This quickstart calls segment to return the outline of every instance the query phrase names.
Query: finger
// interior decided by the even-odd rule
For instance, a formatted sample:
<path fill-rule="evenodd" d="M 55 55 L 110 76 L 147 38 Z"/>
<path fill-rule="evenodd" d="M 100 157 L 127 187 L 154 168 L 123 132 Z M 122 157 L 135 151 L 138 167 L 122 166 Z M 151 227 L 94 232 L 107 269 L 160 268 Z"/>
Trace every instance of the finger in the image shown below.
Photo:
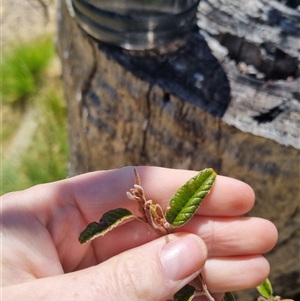
<path fill-rule="evenodd" d="M 86 174 L 69 180 L 68 185 L 69 195 L 75 196 L 75 200 L 81 211 L 85 213 L 87 220 L 99 218 L 99 210 L 104 212 L 111 209 L 122 206 L 133 210 L 137 207 L 133 201 L 129 201 L 126 196 L 126 192 L 133 186 L 134 182 L 133 167 L 127 167 L 116 170 Z M 209 194 L 200 207 L 199 214 L 214 216 L 234 216 L 243 214 L 250 210 L 254 202 L 254 194 L 252 189 L 246 184 L 240 181 L 225 177 L 218 176 L 214 186 Z M 156 203 L 160 203 L 165 209 L 171 198 L 181 185 L 198 173 L 194 171 L 177 170 L 155 167 L 139 167 L 138 171 L 141 177 L 142 183 L 147 199 L 151 199 Z"/>
<path fill-rule="evenodd" d="M 262 283 L 268 277 L 270 269 L 268 261 L 263 257 L 259 255 L 254 255 L 250 256 L 246 256 L 209 259 L 206 263 L 205 267 L 201 272 L 209 290 L 215 293 L 220 293 L 228 291 L 236 291 L 255 287 Z"/>
<path fill-rule="evenodd" d="M 249 217 L 230 218 L 214 217 L 211 218 L 199 216 L 195 216 L 188 224 L 175 230 L 179 232 L 195 233 L 204 240 L 207 246 L 209 257 L 246 255 L 257 254 L 262 254 L 267 252 L 273 248 L 277 241 L 278 235 L 276 227 L 272 223 L 265 219 Z M 137 221 L 126 224 L 121 227 L 115 229 L 104 236 L 100 237 L 93 241 L 97 262 L 101 262 L 111 257 L 124 251 L 145 243 L 158 237 L 158 235 L 147 224 Z M 94 261 L 88 262 L 89 256 L 84 256 L 85 260 L 81 262 L 79 268 L 83 268 L 92 265 Z M 118 244 L 113 243 L 118 240 Z M 122 236 L 122 240 L 118 239 Z M 92 257 L 90 260 L 94 260 Z"/>
<path fill-rule="evenodd" d="M 193 234 L 179 235 L 174 234 L 160 238 L 140 247 L 130 250 L 112 258 L 99 265 L 90 268 L 56 277 L 49 277 L 35 281 L 31 281 L 25 284 L 19 285 L 12 290 L 4 290 L 4 300 L 12 300 L 8 297 L 13 296 L 13 300 L 23 299 L 26 296 L 30 301 L 41 300 L 53 300 L 48 297 L 54 294 L 57 298 L 58 293 L 61 300 L 103 300 L 113 300 L 136 301 L 141 300 L 148 301 L 164 301 L 170 298 L 182 287 L 193 279 L 203 267 L 206 260 L 207 252 L 206 247 L 202 240 Z M 26 290 L 27 294 L 23 294 Z"/>
<path fill-rule="evenodd" d="M 216 180 L 211 190 L 202 203 L 198 213 L 202 215 L 213 216 L 235 216 L 247 213 L 252 207 L 254 205 L 255 197 L 253 190 L 249 185 L 241 181 L 232 178 L 221 176 L 217 176 Z M 192 177 L 196 175 L 198 171 L 177 170 L 153 167 L 143 167 L 138 168 L 141 178 L 143 187 L 145 191 L 146 197 L 167 207 L 171 198 L 178 189 Z"/>
<path fill-rule="evenodd" d="M 222 256 L 248 255 L 253 254 L 262 254 L 271 250 L 276 244 L 278 237 L 278 233 L 274 224 L 267 220 L 261 218 L 249 217 L 228 218 L 220 217 L 214 217 L 210 218 L 201 216 L 195 216 L 188 224 L 179 229 L 180 231 L 194 233 L 196 234 L 204 240 L 207 246 L 209 254 L 209 257 Z"/>

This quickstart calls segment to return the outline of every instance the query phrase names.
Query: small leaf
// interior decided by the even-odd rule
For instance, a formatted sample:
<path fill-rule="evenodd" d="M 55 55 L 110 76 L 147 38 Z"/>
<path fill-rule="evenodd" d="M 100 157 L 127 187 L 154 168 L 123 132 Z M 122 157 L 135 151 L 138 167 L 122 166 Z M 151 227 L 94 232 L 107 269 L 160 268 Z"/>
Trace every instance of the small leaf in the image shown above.
<path fill-rule="evenodd" d="M 235 299 L 232 293 L 230 292 L 226 292 L 222 300 L 223 301 L 235 301 Z"/>
<path fill-rule="evenodd" d="M 195 288 L 192 286 L 190 285 L 186 285 L 181 289 L 173 296 L 173 300 L 176 301 L 190 301 L 194 298 L 195 294 Z"/>
<path fill-rule="evenodd" d="M 271 283 L 268 278 L 262 283 L 262 284 L 256 287 L 256 288 L 261 295 L 262 296 L 266 298 L 267 299 L 271 297 L 272 297 L 273 293 L 273 291 Z"/>
<path fill-rule="evenodd" d="M 213 185 L 217 175 L 213 169 L 209 168 L 202 171 L 183 185 L 175 194 L 170 201 L 169 207 L 166 212 L 166 218 L 169 223 L 174 227 L 179 227 L 183 225 L 188 222 L 195 213 L 201 204 L 206 195 L 210 192 L 210 190 Z"/>
<path fill-rule="evenodd" d="M 108 211 L 104 215 L 100 218 L 99 222 L 93 222 L 87 225 L 87 226 L 84 231 L 80 234 L 79 238 L 79 242 L 82 244 L 92 240 L 97 237 L 102 236 L 113 229 L 114 228 L 123 224 L 136 218 L 130 211 L 124 208 L 119 208 Z"/>

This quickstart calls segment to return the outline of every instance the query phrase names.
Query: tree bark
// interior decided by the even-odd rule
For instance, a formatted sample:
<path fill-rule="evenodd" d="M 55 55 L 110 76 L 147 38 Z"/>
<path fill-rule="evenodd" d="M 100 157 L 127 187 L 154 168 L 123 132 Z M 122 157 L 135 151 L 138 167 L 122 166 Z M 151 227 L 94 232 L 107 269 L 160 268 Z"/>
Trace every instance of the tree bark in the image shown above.
<path fill-rule="evenodd" d="M 279 231 L 279 240 L 275 249 L 267 255 L 271 265 L 271 278 L 277 294 L 299 300 L 300 287 L 298 254 L 299 250 L 299 147 L 300 104 L 298 58 L 299 32 L 297 28 L 300 19 L 299 12 L 274 1 L 254 1 L 243 2 L 231 0 L 215 1 L 201 1 L 199 19 L 200 33 L 197 27 L 182 41 L 159 49 L 141 52 L 128 51 L 96 41 L 85 33 L 76 23 L 69 12 L 66 2 L 61 0 L 58 12 L 58 41 L 57 45 L 63 68 L 63 79 L 68 108 L 70 151 L 70 176 L 94 170 L 116 168 L 126 165 L 155 165 L 168 167 L 200 170 L 206 167 L 213 167 L 218 173 L 243 180 L 251 185 L 255 190 L 257 202 L 250 214 L 266 218 L 275 223 Z M 236 294 L 241 301 L 254 300 L 257 295 L 253 289 Z"/>

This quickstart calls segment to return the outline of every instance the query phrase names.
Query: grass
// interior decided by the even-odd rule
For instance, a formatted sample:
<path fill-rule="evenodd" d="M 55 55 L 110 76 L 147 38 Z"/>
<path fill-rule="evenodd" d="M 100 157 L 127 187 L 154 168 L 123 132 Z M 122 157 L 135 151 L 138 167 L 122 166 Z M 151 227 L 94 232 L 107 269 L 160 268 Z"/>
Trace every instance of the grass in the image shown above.
<path fill-rule="evenodd" d="M 45 70 L 48 65 L 50 60 L 54 55 L 54 49 L 51 36 L 47 35 L 33 41 L 20 43 L 6 48 L 3 54 L 3 61 L 1 66 L 3 77 L 2 92 L 4 103 L 10 103 L 23 102 L 38 91 L 38 87 L 41 82 Z"/>
<path fill-rule="evenodd" d="M 60 78 L 60 70 L 53 42 L 52 36 L 48 35 L 29 42 L 16 45 L 10 45 L 9 49 L 4 50 L 1 67 L 2 71 L 2 87 L 1 91 L 2 99 L 2 118 L 1 141 L 2 148 L 1 161 L 1 186 L 0 191 L 1 195 L 7 192 L 19 190 L 41 183 L 49 182 L 65 178 L 67 174 L 67 163 L 68 151 L 66 123 L 66 106 Z"/>

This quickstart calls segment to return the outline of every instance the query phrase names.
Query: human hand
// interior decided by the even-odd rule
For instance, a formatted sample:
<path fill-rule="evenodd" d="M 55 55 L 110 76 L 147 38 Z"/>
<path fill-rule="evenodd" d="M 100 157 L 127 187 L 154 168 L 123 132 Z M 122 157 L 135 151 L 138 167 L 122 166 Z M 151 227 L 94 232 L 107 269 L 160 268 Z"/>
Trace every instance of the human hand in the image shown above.
<path fill-rule="evenodd" d="M 180 288 L 191 281 L 201 271 L 204 281 L 217 300 L 221 300 L 224 292 L 244 289 L 258 285 L 269 275 L 269 264 L 261 255 L 273 247 L 277 239 L 277 231 L 273 224 L 264 219 L 240 216 L 250 210 L 254 202 L 254 194 L 251 188 L 245 183 L 229 178 L 218 176 L 210 194 L 206 197 L 193 219 L 174 234 L 170 234 L 167 242 L 166 237 L 160 237 L 147 225 L 138 221 L 128 223 L 85 245 L 79 245 L 78 236 L 88 223 L 98 219 L 106 211 L 119 207 L 124 207 L 136 213 L 136 203 L 127 199 L 126 192 L 133 186 L 133 167 L 127 167 L 122 169 L 89 173 L 62 181 L 37 186 L 24 191 L 3 195 L 1 216 L 2 228 L 2 292 L 3 300 L 81 300 L 164 301 L 171 298 Z M 175 191 L 196 173 L 192 171 L 174 170 L 155 167 L 139 167 L 138 169 L 147 199 L 151 199 L 165 208 Z"/>

